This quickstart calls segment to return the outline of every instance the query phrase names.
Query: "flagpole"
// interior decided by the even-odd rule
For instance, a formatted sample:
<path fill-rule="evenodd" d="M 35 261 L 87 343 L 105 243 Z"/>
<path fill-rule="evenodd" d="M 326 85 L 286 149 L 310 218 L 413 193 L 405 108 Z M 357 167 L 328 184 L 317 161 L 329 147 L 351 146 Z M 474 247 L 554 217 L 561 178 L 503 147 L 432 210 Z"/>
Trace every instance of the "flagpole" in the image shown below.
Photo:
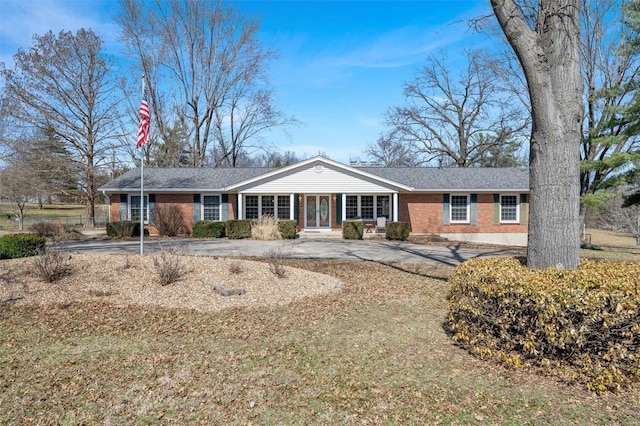
<path fill-rule="evenodd" d="M 140 246 L 140 256 L 144 256 L 144 147 L 145 143 L 140 146 L 140 186 Z M 142 96 L 144 100 L 145 92 L 145 76 L 143 73 L 142 78 Z"/>

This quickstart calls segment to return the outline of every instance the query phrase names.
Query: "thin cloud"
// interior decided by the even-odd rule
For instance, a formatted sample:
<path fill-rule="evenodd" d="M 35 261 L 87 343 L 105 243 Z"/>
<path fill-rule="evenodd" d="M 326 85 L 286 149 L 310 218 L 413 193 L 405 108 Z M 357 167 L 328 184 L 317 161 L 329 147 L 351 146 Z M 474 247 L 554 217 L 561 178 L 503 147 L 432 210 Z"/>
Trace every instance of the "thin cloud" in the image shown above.
<path fill-rule="evenodd" d="M 81 28 L 90 29 L 100 36 L 105 43 L 105 49 L 111 53 L 118 49 L 117 44 L 119 29 L 111 19 L 105 21 L 103 5 L 109 5 L 113 2 L 56 0 L 39 0 L 35 1 L 15 0 L 1 0 L 0 6 L 0 61 L 11 64 L 13 56 L 19 48 L 28 49 L 33 45 L 33 35 L 42 35 L 49 31 L 57 33 L 63 30 L 74 32 Z"/>

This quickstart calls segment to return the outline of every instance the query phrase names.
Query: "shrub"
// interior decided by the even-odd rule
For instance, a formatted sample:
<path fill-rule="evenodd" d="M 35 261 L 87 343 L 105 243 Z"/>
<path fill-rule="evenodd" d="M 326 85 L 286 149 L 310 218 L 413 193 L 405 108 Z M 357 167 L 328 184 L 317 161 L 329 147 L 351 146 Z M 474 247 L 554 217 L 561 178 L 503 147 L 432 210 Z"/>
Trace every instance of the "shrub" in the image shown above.
<path fill-rule="evenodd" d="M 252 234 L 251 231 L 251 220 L 230 220 L 226 222 L 226 232 L 227 238 L 232 239 L 237 239 L 250 238 Z"/>
<path fill-rule="evenodd" d="M 405 241 L 408 239 L 410 230 L 410 224 L 406 222 L 387 222 L 386 227 L 386 239 L 391 240 L 396 240 Z"/>
<path fill-rule="evenodd" d="M 279 278 L 284 278 L 287 272 L 284 263 L 285 257 L 280 251 L 276 251 L 272 249 L 265 252 L 264 257 L 267 261 L 269 265 L 269 270 L 275 275 Z"/>
<path fill-rule="evenodd" d="M 344 220 L 342 227 L 343 239 L 363 239 L 363 222 L 355 220 Z"/>
<path fill-rule="evenodd" d="M 245 271 L 242 265 L 239 261 L 234 261 L 230 263 L 229 268 L 229 272 L 232 274 L 239 274 Z"/>
<path fill-rule="evenodd" d="M 10 259 L 34 256 L 37 254 L 38 250 L 44 250 L 46 241 L 45 238 L 34 234 L 24 234 L 10 234 L 0 237 L 0 259 Z"/>
<path fill-rule="evenodd" d="M 180 234 L 188 233 L 188 228 L 185 221 L 183 213 L 177 205 L 166 205 L 162 206 L 157 206 L 152 213 L 154 218 L 154 224 L 160 235 L 170 237 L 174 237 Z"/>
<path fill-rule="evenodd" d="M 200 221 L 194 224 L 192 231 L 192 236 L 196 238 L 221 238 L 225 236 L 226 223 L 224 222 L 206 220 L 204 221 Z"/>
<path fill-rule="evenodd" d="M 71 270 L 68 264 L 68 262 L 71 256 L 62 249 L 57 250 L 47 247 L 43 249 L 38 249 L 37 254 L 33 259 L 33 263 L 36 274 L 41 278 L 47 282 L 52 283 L 69 274 Z"/>
<path fill-rule="evenodd" d="M 42 237 L 51 237 L 58 236 L 64 233 L 64 229 L 62 225 L 58 223 L 55 223 L 44 221 L 32 224 L 29 230 Z"/>
<path fill-rule="evenodd" d="M 165 286 L 176 282 L 183 278 L 189 271 L 184 266 L 181 261 L 178 249 L 171 249 L 161 248 L 159 255 L 155 256 L 153 260 L 161 285 Z"/>
<path fill-rule="evenodd" d="M 297 234 L 297 230 L 296 229 L 297 225 L 297 221 L 293 220 L 279 220 L 278 223 L 278 229 L 283 239 L 295 239 Z"/>
<path fill-rule="evenodd" d="M 450 279 L 450 312 L 445 324 L 454 341 L 481 358 L 489 357 L 511 365 L 539 367 L 550 373 L 585 383 L 589 389 L 599 392 L 619 389 L 640 380 L 640 264 L 627 262 L 611 263 L 582 261 L 577 269 L 567 271 L 551 268 L 544 270 L 529 270 L 516 259 L 496 259 L 473 259 L 458 267 Z"/>
<path fill-rule="evenodd" d="M 122 238 L 126 238 L 133 237 L 140 234 L 140 222 L 125 221 L 107 222 L 106 228 L 106 232 L 109 237 Z"/>
<path fill-rule="evenodd" d="M 251 238 L 258 240 L 279 240 L 283 238 L 279 231 L 278 224 L 277 220 L 271 215 L 264 215 L 258 220 L 252 221 L 251 226 Z"/>

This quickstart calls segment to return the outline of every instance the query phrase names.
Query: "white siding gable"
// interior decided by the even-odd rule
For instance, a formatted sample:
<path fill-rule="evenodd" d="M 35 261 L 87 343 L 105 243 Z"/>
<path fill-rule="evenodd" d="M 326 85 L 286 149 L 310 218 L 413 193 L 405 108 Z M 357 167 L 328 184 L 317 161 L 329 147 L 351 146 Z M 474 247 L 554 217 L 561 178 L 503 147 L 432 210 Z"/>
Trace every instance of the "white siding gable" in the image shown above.
<path fill-rule="evenodd" d="M 305 165 L 301 167 L 237 188 L 238 192 L 262 194 L 295 193 L 382 193 L 397 192 L 397 188 L 376 180 L 329 164 L 319 162 Z"/>

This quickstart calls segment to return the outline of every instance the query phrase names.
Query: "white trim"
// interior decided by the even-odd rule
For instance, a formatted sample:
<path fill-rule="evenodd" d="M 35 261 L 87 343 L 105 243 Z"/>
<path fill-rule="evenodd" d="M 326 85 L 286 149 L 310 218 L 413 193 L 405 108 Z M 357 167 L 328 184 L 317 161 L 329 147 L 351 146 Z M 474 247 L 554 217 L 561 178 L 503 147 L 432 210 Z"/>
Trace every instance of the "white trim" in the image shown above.
<path fill-rule="evenodd" d="M 470 194 L 450 193 L 449 204 L 449 222 L 456 224 L 468 224 L 471 222 L 470 213 Z M 453 197 L 462 197 L 466 197 L 466 220 L 453 220 Z"/>
<path fill-rule="evenodd" d="M 361 194 L 345 193 L 343 196 L 343 220 L 353 220 L 346 217 L 346 209 L 347 211 L 346 200 L 346 196 L 353 196 L 357 197 L 357 216 L 366 221 L 375 221 L 379 216 L 377 211 L 378 203 L 378 197 L 388 197 L 389 201 L 389 216 L 385 216 L 389 222 L 393 218 L 397 218 L 397 205 L 392 204 L 392 194 L 394 197 L 394 202 L 397 203 L 397 193 L 388 194 L 390 193 Z M 373 217 L 364 217 L 362 213 L 362 196 L 372 197 L 373 203 Z"/>
<path fill-rule="evenodd" d="M 289 220 L 294 220 L 294 209 L 295 205 L 293 201 L 294 199 L 294 194 L 284 194 L 280 193 L 268 194 L 242 193 L 238 193 L 239 205 L 239 210 L 243 219 L 247 219 L 246 210 L 246 197 L 251 196 L 258 197 L 258 218 L 262 217 L 262 197 L 274 197 L 273 202 L 274 213 L 273 214 L 276 219 L 283 220 L 287 220 L 287 218 L 280 218 L 278 215 L 278 198 L 280 197 L 289 199 Z M 240 210 L 243 205 L 244 205 L 244 209 Z M 244 202 L 242 202 L 243 196 L 244 198 Z"/>
<path fill-rule="evenodd" d="M 295 220 L 295 193 L 291 193 L 290 196 L 290 216 L 289 220 Z"/>
<path fill-rule="evenodd" d="M 305 167 L 314 163 L 316 163 L 314 167 L 314 170 L 318 170 L 315 166 L 319 166 L 323 167 L 326 165 L 332 166 L 341 170 L 345 171 L 379 182 L 401 189 L 408 191 L 413 191 L 412 187 L 366 172 L 357 168 L 351 167 L 328 159 L 321 156 L 318 156 L 293 164 L 289 166 L 280 168 L 271 172 L 231 185 L 225 188 L 226 191 L 230 191 L 264 180 L 268 180 L 273 177 L 281 174 L 285 174 L 292 170 Z"/>
<path fill-rule="evenodd" d="M 304 197 L 304 210 L 303 208 L 304 219 L 303 223 L 304 225 L 304 229 L 319 230 L 332 230 L 332 194 L 305 194 Z M 325 196 L 328 200 L 328 218 L 329 226 L 321 226 L 320 224 L 321 220 L 320 215 L 320 198 Z M 315 224 L 311 224 L 307 223 L 307 215 L 308 199 L 313 197 L 316 208 Z"/>
<path fill-rule="evenodd" d="M 398 210 L 399 202 L 398 197 L 398 193 L 393 193 L 393 221 L 397 223 L 399 215 Z"/>
<path fill-rule="evenodd" d="M 219 218 L 217 221 L 223 221 L 222 217 L 223 205 L 222 198 L 222 194 L 218 193 L 202 193 L 200 199 L 200 216 L 201 220 L 211 220 L 209 219 L 205 219 L 204 214 L 204 197 L 207 196 L 207 197 L 212 196 L 217 196 L 219 204 L 218 208 L 219 214 L 218 212 Z"/>
<path fill-rule="evenodd" d="M 499 211 L 500 209 L 499 223 L 512 224 L 520 224 L 520 213 L 521 205 L 520 194 L 510 193 L 501 193 L 499 196 Z M 502 220 L 502 211 L 503 207 L 502 198 L 504 196 L 516 196 L 516 203 L 515 207 L 516 213 L 516 220 Z"/>
<path fill-rule="evenodd" d="M 134 197 L 140 198 L 142 196 L 138 193 L 139 194 L 128 194 L 127 207 L 127 219 L 133 222 L 131 209 L 132 205 L 131 198 Z M 149 224 L 149 194 L 147 193 L 143 196 L 146 201 L 146 217 L 143 221 L 144 224 Z M 141 216 L 145 212 L 144 205 L 144 199 L 141 204 L 143 204 L 141 207 L 142 211 L 141 212 Z"/>
<path fill-rule="evenodd" d="M 238 192 L 237 195 L 238 199 L 237 206 L 238 211 L 236 213 L 236 218 L 240 220 L 244 219 L 243 199 L 243 195 L 245 195 L 241 192 Z"/>

